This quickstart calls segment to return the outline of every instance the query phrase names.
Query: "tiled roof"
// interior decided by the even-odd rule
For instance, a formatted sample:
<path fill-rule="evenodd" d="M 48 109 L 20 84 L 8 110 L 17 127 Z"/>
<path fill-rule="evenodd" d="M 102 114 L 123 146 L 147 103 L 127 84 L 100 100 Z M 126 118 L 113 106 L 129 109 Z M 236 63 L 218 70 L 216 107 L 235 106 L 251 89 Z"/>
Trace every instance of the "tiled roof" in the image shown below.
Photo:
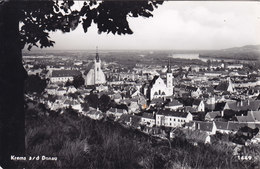
<path fill-rule="evenodd" d="M 144 118 L 154 119 L 154 117 L 152 113 L 143 113 L 142 116 Z"/>
<path fill-rule="evenodd" d="M 138 127 L 141 119 L 141 117 L 139 116 L 126 114 L 122 114 L 120 117 L 119 121 L 122 122 L 123 122 L 129 123 L 130 121 L 131 118 L 131 125 L 135 127 Z"/>
<path fill-rule="evenodd" d="M 251 114 L 246 115 L 248 116 L 236 116 L 236 117 L 239 123 L 240 122 L 254 122 L 255 121 Z"/>
<path fill-rule="evenodd" d="M 187 123 L 185 123 L 185 127 L 191 127 L 195 124 L 193 123 L 195 122 L 191 121 Z"/>
<path fill-rule="evenodd" d="M 183 104 L 179 102 L 180 101 L 173 99 L 175 100 L 173 100 L 170 102 L 165 105 L 167 106 L 176 106 L 183 105 Z"/>
<path fill-rule="evenodd" d="M 223 91 L 227 91 L 229 84 L 228 82 L 221 82 L 216 88 L 216 90 Z"/>
<path fill-rule="evenodd" d="M 230 109 L 235 111 L 250 110 L 255 111 L 259 110 L 260 106 L 260 100 L 246 100 L 248 101 L 232 102 L 228 102 L 226 103 L 229 108 Z"/>
<path fill-rule="evenodd" d="M 163 103 L 164 102 L 163 98 L 154 98 L 153 100 L 152 98 L 151 104 L 156 103 Z"/>
<path fill-rule="evenodd" d="M 71 105 L 75 105 L 80 104 L 76 101 L 72 100 L 65 100 L 64 104 Z"/>
<path fill-rule="evenodd" d="M 166 110 L 160 110 L 159 109 L 158 114 L 168 116 L 181 117 L 186 118 L 188 114 L 187 112 L 173 111 L 169 109 L 164 109 Z"/>
<path fill-rule="evenodd" d="M 226 103 L 224 102 L 219 102 L 215 104 L 215 109 L 213 110 L 218 111 L 224 110 L 223 109 Z"/>
<path fill-rule="evenodd" d="M 206 132 L 199 130 L 192 131 L 188 129 L 182 129 L 182 130 L 185 135 L 186 139 L 189 139 L 199 141 L 204 143 L 205 142 L 207 137 L 209 136 Z"/>
<path fill-rule="evenodd" d="M 248 114 L 252 114 L 253 117 L 255 121 L 260 121 L 260 111 L 252 111 L 248 112 Z"/>
<path fill-rule="evenodd" d="M 196 122 L 198 127 L 197 129 L 204 131 L 211 132 L 213 128 L 213 122 L 197 122 L 199 121 Z"/>
<path fill-rule="evenodd" d="M 214 112 L 209 112 L 205 115 L 208 116 L 210 118 L 215 118 L 216 116 L 220 116 L 221 115 L 220 111 L 212 111 Z"/>
<path fill-rule="evenodd" d="M 225 122 L 215 121 L 216 127 L 217 129 L 224 130 L 228 130 L 228 122 Z"/>
<path fill-rule="evenodd" d="M 248 125 L 246 123 L 242 123 L 230 121 L 228 123 L 228 128 L 227 126 L 228 130 L 234 131 L 238 131 L 239 129 L 240 128 Z"/>
<path fill-rule="evenodd" d="M 77 76 L 81 74 L 81 72 L 76 70 L 53 70 L 52 75 L 52 77 L 72 77 Z"/>

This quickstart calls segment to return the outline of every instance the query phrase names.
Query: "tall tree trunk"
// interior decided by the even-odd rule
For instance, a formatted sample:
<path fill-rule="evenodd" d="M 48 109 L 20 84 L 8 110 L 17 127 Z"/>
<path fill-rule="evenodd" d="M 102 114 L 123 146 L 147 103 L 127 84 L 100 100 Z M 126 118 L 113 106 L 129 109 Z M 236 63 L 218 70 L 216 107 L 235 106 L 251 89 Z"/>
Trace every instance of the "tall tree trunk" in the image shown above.
<path fill-rule="evenodd" d="M 27 75 L 22 63 L 22 58 L 20 41 L 19 34 L 19 12 L 18 5 L 14 4 L 14 2 L 2 2 L 0 5 L 0 165 L 4 168 L 15 168 L 16 162 L 11 159 L 11 155 L 18 156 L 24 156 L 25 146 L 25 125 L 24 102 L 24 80 Z"/>

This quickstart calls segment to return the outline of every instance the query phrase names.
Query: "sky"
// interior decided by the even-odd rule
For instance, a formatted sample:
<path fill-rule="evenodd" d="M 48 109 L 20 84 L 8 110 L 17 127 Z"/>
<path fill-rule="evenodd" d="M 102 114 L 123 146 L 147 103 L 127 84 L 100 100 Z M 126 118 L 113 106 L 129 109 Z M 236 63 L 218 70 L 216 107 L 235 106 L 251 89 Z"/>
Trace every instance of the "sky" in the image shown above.
<path fill-rule="evenodd" d="M 98 35 L 97 26 L 93 24 L 92 25 L 85 34 L 81 25 L 79 25 L 77 29 L 69 33 L 63 33 L 59 31 L 50 33 L 50 37 L 56 42 L 54 47 L 49 49 L 62 50 L 95 50 L 97 45 L 99 49 L 104 50 L 201 50 L 222 49 L 247 45 L 256 45 L 260 44 L 260 2 L 254 1 L 230 1 L 226 2 L 222 1 L 217 2 L 215 1 L 192 1 L 166 1 L 151 13 L 155 16 L 148 18 L 141 17 L 128 19 L 130 27 L 134 33 L 131 35 L 116 35 L 103 33 Z M 80 2 L 75 3 L 76 8 L 80 6 Z"/>

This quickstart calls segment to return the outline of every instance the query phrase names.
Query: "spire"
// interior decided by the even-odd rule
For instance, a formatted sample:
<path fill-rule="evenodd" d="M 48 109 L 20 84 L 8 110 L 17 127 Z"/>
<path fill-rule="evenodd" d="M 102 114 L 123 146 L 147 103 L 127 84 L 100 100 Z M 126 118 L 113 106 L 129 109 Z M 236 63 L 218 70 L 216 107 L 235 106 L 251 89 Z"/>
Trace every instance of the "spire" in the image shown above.
<path fill-rule="evenodd" d="M 99 47 L 96 47 L 96 62 L 100 62 L 99 61 L 98 48 Z"/>
<path fill-rule="evenodd" d="M 167 73 L 171 73 L 171 70 L 170 59 L 168 59 L 167 72 Z"/>

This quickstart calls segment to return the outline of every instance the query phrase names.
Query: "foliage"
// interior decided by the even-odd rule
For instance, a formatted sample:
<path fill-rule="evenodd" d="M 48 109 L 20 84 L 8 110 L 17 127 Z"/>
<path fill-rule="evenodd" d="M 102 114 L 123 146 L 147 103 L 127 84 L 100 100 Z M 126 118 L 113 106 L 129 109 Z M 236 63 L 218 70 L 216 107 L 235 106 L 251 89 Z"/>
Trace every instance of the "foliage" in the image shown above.
<path fill-rule="evenodd" d="M 74 2 L 65 0 L 61 1 L 48 0 L 49 1 L 19 1 L 3 2 L 6 3 L 10 3 L 18 11 L 21 24 L 20 32 L 21 44 L 21 50 L 28 43 L 28 51 L 34 46 L 38 47 L 40 44 L 40 48 L 53 46 L 55 42 L 49 39 L 49 32 L 53 31 L 60 30 L 64 33 L 69 32 L 77 28 L 80 22 L 85 32 L 87 32 L 92 23 L 96 24 L 99 33 L 103 33 L 124 34 L 132 34 L 133 32 L 130 28 L 127 19 L 130 17 L 149 17 L 154 16 L 150 13 L 164 1 L 92 1 L 85 1 L 80 9 L 74 9 Z M 12 16 L 7 16 L 11 19 Z"/>
<path fill-rule="evenodd" d="M 41 79 L 41 78 L 38 74 L 36 75 L 32 75 L 28 76 L 28 77 L 25 82 L 25 92 L 32 93 L 36 92 L 37 94 L 41 94 L 43 92 L 47 85 L 46 79 Z"/>
<path fill-rule="evenodd" d="M 26 122 L 26 135 L 27 155 L 36 155 L 57 156 L 58 161 L 32 161 L 28 162 L 28 168 L 87 168 L 91 169 L 102 168 L 112 169 L 117 168 L 142 168 L 151 169 L 164 168 L 168 169 L 173 168 L 253 168 L 255 163 L 240 162 L 232 156 L 233 147 L 225 145 L 221 145 L 217 143 L 213 145 L 198 144 L 198 146 L 193 145 L 183 138 L 176 137 L 171 143 L 171 149 L 169 149 L 169 142 L 158 138 L 154 138 L 139 131 L 134 129 L 124 128 L 119 124 L 112 121 L 99 121 L 93 120 L 87 117 L 70 116 L 69 114 L 65 113 L 54 118 L 41 116 L 36 119 L 28 119 Z"/>
<path fill-rule="evenodd" d="M 113 102 L 112 102 L 110 97 L 108 95 L 104 94 L 99 98 L 97 94 L 93 93 L 90 93 L 90 95 L 87 95 L 85 98 L 85 99 L 89 105 L 89 106 L 94 108 L 98 108 L 103 112 L 105 112 L 110 109 L 113 104 Z"/>
<path fill-rule="evenodd" d="M 85 79 L 81 76 L 83 75 L 79 75 L 74 77 L 73 78 L 72 85 L 76 88 L 78 88 L 82 86 L 84 86 L 85 82 Z"/>
<path fill-rule="evenodd" d="M 97 94 L 91 93 L 85 97 L 85 99 L 88 103 L 90 107 L 97 108 L 98 106 L 99 99 Z"/>
<path fill-rule="evenodd" d="M 103 112 L 105 112 L 111 108 L 111 98 L 107 95 L 103 94 L 99 99 L 99 109 Z"/>

